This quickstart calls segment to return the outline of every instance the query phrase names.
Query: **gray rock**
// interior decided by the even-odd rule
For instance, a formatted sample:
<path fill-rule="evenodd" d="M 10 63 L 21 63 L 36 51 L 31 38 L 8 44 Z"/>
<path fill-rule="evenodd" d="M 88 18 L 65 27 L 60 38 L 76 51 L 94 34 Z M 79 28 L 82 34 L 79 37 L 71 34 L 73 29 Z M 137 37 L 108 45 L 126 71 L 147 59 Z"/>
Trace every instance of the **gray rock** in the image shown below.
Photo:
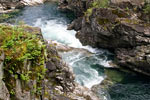
<path fill-rule="evenodd" d="M 70 8 L 71 10 L 75 12 L 79 19 L 74 20 L 68 28 L 73 29 L 77 31 L 76 37 L 80 40 L 83 45 L 89 45 L 93 47 L 101 48 L 105 48 L 110 50 L 115 51 L 116 56 L 115 59 L 117 65 L 121 67 L 125 67 L 137 72 L 142 73 L 146 75 L 150 75 L 149 73 L 150 69 L 149 60 L 149 56 L 150 34 L 149 13 L 145 14 L 143 8 L 145 8 L 146 4 L 147 3 L 142 0 L 111 0 L 110 3 L 109 7 L 101 8 L 94 7 L 89 9 L 93 10 L 87 14 L 86 14 L 79 16 L 78 17 L 78 13 L 82 13 L 86 11 L 90 6 L 86 6 L 84 10 L 83 4 L 79 1 L 74 2 L 72 0 L 65 5 L 65 6 Z M 89 4 L 93 1 L 87 0 L 85 4 Z M 78 7 L 77 4 L 82 4 Z M 74 8 L 74 6 L 76 6 L 79 8 Z M 82 21 L 80 21 L 81 19 L 82 17 Z M 76 10 L 79 9 L 81 10 Z"/>
<path fill-rule="evenodd" d="M 0 99 L 3 100 L 10 100 L 10 95 L 8 90 L 5 84 L 2 79 L 3 79 L 4 72 L 3 71 L 3 66 L 4 68 L 3 63 L 5 57 L 3 52 L 0 56 Z"/>
<path fill-rule="evenodd" d="M 138 46 L 132 49 L 124 49 L 126 48 L 118 49 L 116 51 L 116 55 L 117 53 L 116 60 L 118 61 L 116 61 L 118 65 L 125 67 L 127 67 L 131 69 L 140 73 L 144 73 L 142 74 L 149 75 L 150 77 L 150 61 L 149 63 L 150 59 L 149 58 L 150 52 L 147 52 L 147 50 L 150 50 L 150 45 L 145 45 L 147 46 Z"/>

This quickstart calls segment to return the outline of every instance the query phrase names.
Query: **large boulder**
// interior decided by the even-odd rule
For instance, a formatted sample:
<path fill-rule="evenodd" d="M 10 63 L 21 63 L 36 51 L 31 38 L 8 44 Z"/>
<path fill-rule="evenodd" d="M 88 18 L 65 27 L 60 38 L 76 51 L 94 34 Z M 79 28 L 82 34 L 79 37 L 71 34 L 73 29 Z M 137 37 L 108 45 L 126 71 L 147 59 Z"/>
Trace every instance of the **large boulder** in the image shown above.
<path fill-rule="evenodd" d="M 116 50 L 117 58 L 117 64 L 124 67 L 127 67 L 132 70 L 136 71 L 140 73 L 142 73 L 146 75 L 149 75 L 150 76 L 149 72 L 150 74 L 150 45 L 143 45 L 141 46 L 137 46 L 131 49 L 132 48 L 127 49 L 121 48 L 122 49 L 118 49 Z"/>
<path fill-rule="evenodd" d="M 90 4 L 93 0 L 60 0 L 59 5 L 60 5 L 59 8 L 64 10 L 67 11 L 65 10 L 70 10 L 74 12 L 77 17 L 79 17 L 83 16 L 85 11 L 89 8 Z"/>
<path fill-rule="evenodd" d="M 149 5 L 150 7 L 149 1 L 139 0 L 111 0 L 108 6 L 102 7 L 98 6 L 100 7 L 95 6 L 86 8 L 86 11 L 85 11 L 83 16 L 76 19 L 69 25 L 68 29 L 73 29 L 77 31 L 76 37 L 80 40 L 83 45 L 91 45 L 92 47 L 105 48 L 113 51 L 116 55 L 115 60 L 118 65 L 124 67 L 129 68 L 134 71 L 142 73 L 146 75 L 150 75 L 149 73 L 150 67 L 149 63 L 147 59 L 150 52 L 146 50 L 149 49 L 150 41 L 150 32 L 149 13 Z M 67 6 L 71 6 L 68 3 Z M 138 56 L 136 55 L 140 55 L 140 57 Z"/>
<path fill-rule="evenodd" d="M 89 44 L 94 47 L 105 48 L 114 49 L 124 47 L 122 48 L 130 47 L 134 47 L 140 45 L 144 45 L 149 44 L 149 38 L 147 37 L 149 34 L 150 30 L 149 26 L 144 26 L 147 24 L 142 24 L 141 25 L 140 20 L 130 18 L 129 15 L 126 15 L 126 12 L 120 11 L 121 10 L 107 9 L 103 8 L 105 9 L 99 8 L 101 9 L 94 9 L 92 15 L 87 19 L 85 16 L 82 21 L 82 26 L 79 28 L 82 29 L 78 31 L 76 35 L 84 45 L 88 45 Z M 76 29 L 74 24 L 73 28 Z"/>
<path fill-rule="evenodd" d="M 35 5 L 42 4 L 46 1 L 49 1 L 47 0 L 0 0 L 0 13 L 6 13 L 14 11 L 16 9 L 20 9 L 26 6 L 30 6 Z"/>
<path fill-rule="evenodd" d="M 4 52 L 1 52 L 0 57 L 0 99 L 3 100 L 10 100 L 10 97 L 9 92 L 3 80 L 2 80 L 4 76 L 3 67 L 4 67 L 4 63 L 3 62 L 5 58 Z"/>

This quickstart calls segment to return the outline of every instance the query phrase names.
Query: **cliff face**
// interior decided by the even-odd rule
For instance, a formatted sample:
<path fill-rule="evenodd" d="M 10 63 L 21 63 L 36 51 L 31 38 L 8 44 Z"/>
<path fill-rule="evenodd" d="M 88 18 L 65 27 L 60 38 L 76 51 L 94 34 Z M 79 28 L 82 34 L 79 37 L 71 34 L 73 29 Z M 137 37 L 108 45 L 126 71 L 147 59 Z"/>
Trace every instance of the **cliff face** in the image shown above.
<path fill-rule="evenodd" d="M 91 91 L 85 88 L 80 86 L 74 82 L 74 76 L 68 65 L 63 62 L 60 56 L 59 56 L 54 44 L 44 41 L 42 36 L 41 31 L 39 28 L 27 26 L 16 26 L 4 25 L 0 25 L 0 80 L 0 99 L 3 100 L 69 100 L 76 99 L 89 100 L 98 100 L 96 96 L 93 95 Z"/>
<path fill-rule="evenodd" d="M 59 7 L 63 10 L 70 10 L 74 12 L 77 17 L 83 16 L 85 11 L 89 8 L 90 4 L 93 0 L 60 0 L 59 4 L 60 6 Z"/>
<path fill-rule="evenodd" d="M 21 0 L 0 0 L 0 10 L 3 11 L 1 10 L 13 9 L 19 7 L 23 6 L 22 5 L 20 1 Z"/>
<path fill-rule="evenodd" d="M 42 99 L 46 100 L 47 99 L 54 98 L 57 93 L 56 89 L 55 88 L 60 85 L 64 92 L 68 90 L 68 91 L 72 91 L 67 89 L 68 86 L 65 85 L 67 78 L 71 80 L 67 81 L 68 85 L 72 85 L 73 88 L 73 76 L 71 76 L 69 71 L 68 70 L 68 74 L 63 75 L 63 72 L 67 71 L 67 68 L 65 71 L 62 69 L 69 67 L 65 67 L 68 65 L 63 64 L 61 61 L 60 57 L 59 57 L 55 48 L 49 44 L 44 44 L 40 29 L 27 26 L 16 27 L 12 27 L 7 25 L 2 25 L 0 26 L 1 32 L 1 41 L 0 45 L 1 57 L 1 72 L 4 74 L 1 74 L 1 78 L 2 86 L 1 84 L 2 93 L 0 97 L 3 100 L 10 100 L 8 99 L 17 100 L 27 100 L 38 99 L 36 100 Z M 60 78 L 64 80 L 64 83 L 59 83 L 59 80 L 57 83 L 57 78 Z M 50 70 L 52 75 L 50 75 L 49 76 Z M 44 66 L 46 62 L 47 66 Z M 66 75 L 70 76 L 68 77 L 66 78 Z"/>
<path fill-rule="evenodd" d="M 84 10 L 83 15 L 77 19 L 73 21 L 71 25 L 69 25 L 68 29 L 75 29 L 77 32 L 76 37 L 79 38 L 83 45 L 90 45 L 94 47 L 110 49 L 115 51 L 116 57 L 116 63 L 120 66 L 126 67 L 144 74 L 149 75 L 150 69 L 149 55 L 150 53 L 148 47 L 149 49 L 150 39 L 150 6 L 149 1 L 139 0 L 108 0 L 96 0 L 92 2 L 91 2 L 86 10 Z M 90 2 L 87 0 L 86 3 Z M 79 0 L 80 2 L 84 0 Z M 79 11 L 83 11 L 82 9 Z M 73 6 L 72 9 L 74 9 Z"/>

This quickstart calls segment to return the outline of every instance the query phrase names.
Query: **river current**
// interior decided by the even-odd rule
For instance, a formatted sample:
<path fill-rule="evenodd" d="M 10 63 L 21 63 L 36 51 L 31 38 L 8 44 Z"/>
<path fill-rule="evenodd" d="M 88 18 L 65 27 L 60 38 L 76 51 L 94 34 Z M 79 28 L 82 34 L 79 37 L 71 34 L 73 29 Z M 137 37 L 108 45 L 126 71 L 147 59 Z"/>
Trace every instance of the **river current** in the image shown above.
<path fill-rule="evenodd" d="M 113 100 L 150 100 L 150 84 L 149 79 L 140 77 L 138 75 L 124 72 L 121 72 L 117 70 L 106 69 L 109 67 L 112 67 L 108 64 L 112 61 L 113 55 L 114 54 L 112 54 L 106 50 L 93 48 L 89 46 L 83 46 L 80 42 L 75 36 L 76 32 L 72 30 L 71 31 L 67 30 L 67 25 L 72 21 L 74 17 L 72 13 L 64 13 L 57 9 L 57 4 L 53 3 L 44 3 L 46 4 L 30 7 L 25 7 L 17 17 L 16 22 L 20 21 L 24 21 L 26 24 L 38 27 L 40 27 L 42 31 L 44 39 L 46 40 L 50 40 L 55 41 L 74 48 L 80 48 L 78 51 L 78 49 L 67 52 L 63 52 L 62 55 L 63 60 L 65 60 L 70 66 L 72 68 L 75 75 L 75 81 L 80 84 L 89 88 L 100 83 L 101 83 L 107 76 L 109 80 L 113 82 L 114 83 L 110 87 L 105 90 L 107 92 L 97 91 L 99 95 L 102 95 L 102 99 Z M 81 51 L 86 51 L 84 50 L 88 51 L 86 53 Z"/>

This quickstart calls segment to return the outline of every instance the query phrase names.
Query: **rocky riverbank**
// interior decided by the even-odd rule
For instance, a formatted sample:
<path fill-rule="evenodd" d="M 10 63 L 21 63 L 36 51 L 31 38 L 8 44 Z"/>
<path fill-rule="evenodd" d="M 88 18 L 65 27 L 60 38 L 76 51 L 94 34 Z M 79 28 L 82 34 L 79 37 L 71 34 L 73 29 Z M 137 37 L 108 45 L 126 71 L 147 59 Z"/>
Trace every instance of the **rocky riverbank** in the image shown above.
<path fill-rule="evenodd" d="M 55 44 L 49 43 L 43 40 L 42 34 L 40 29 L 36 27 L 26 26 L 27 25 L 19 26 L 13 26 L 5 24 L 1 24 L 0 27 L 1 32 L 0 33 L 1 34 L 0 41 L 0 73 L 1 71 L 0 78 L 1 83 L 0 88 L 1 88 L 0 99 L 4 100 L 8 100 L 12 99 L 16 100 L 30 100 L 34 99 L 39 100 L 70 100 L 74 99 L 83 100 L 98 100 L 98 99 L 90 90 L 86 88 L 81 86 L 74 82 L 74 76 L 71 70 L 68 66 L 68 65 L 64 63 L 59 55 L 55 46 Z M 3 38 L 6 37 L 8 38 Z"/>
<path fill-rule="evenodd" d="M 45 0 L 0 0 L 0 23 L 7 22 L 9 22 L 9 18 L 10 19 L 14 17 L 18 15 L 17 14 L 21 11 L 20 10 L 26 6 L 31 6 L 41 4 L 45 2 Z"/>
<path fill-rule="evenodd" d="M 6 13 L 14 11 L 15 9 L 19 9 L 24 7 L 27 6 L 31 6 L 35 5 L 42 4 L 45 2 L 49 1 L 54 2 L 58 2 L 58 0 L 0 0 L 0 13 Z"/>
<path fill-rule="evenodd" d="M 116 54 L 115 58 L 115 62 L 118 66 L 128 68 L 134 71 L 145 74 L 145 75 L 149 75 L 150 69 L 149 55 L 150 55 L 149 47 L 150 43 L 150 5 L 149 1 L 139 0 L 109 0 L 86 0 L 88 1 L 82 0 L 74 1 L 66 0 L 62 0 L 60 4 L 61 5 L 60 7 L 64 9 L 68 9 L 74 11 L 78 18 L 73 21 L 71 25 L 69 25 L 68 29 L 73 29 L 77 31 L 76 37 L 79 38 L 83 45 L 90 45 L 93 47 L 104 48 L 108 49 L 112 51 Z"/>

